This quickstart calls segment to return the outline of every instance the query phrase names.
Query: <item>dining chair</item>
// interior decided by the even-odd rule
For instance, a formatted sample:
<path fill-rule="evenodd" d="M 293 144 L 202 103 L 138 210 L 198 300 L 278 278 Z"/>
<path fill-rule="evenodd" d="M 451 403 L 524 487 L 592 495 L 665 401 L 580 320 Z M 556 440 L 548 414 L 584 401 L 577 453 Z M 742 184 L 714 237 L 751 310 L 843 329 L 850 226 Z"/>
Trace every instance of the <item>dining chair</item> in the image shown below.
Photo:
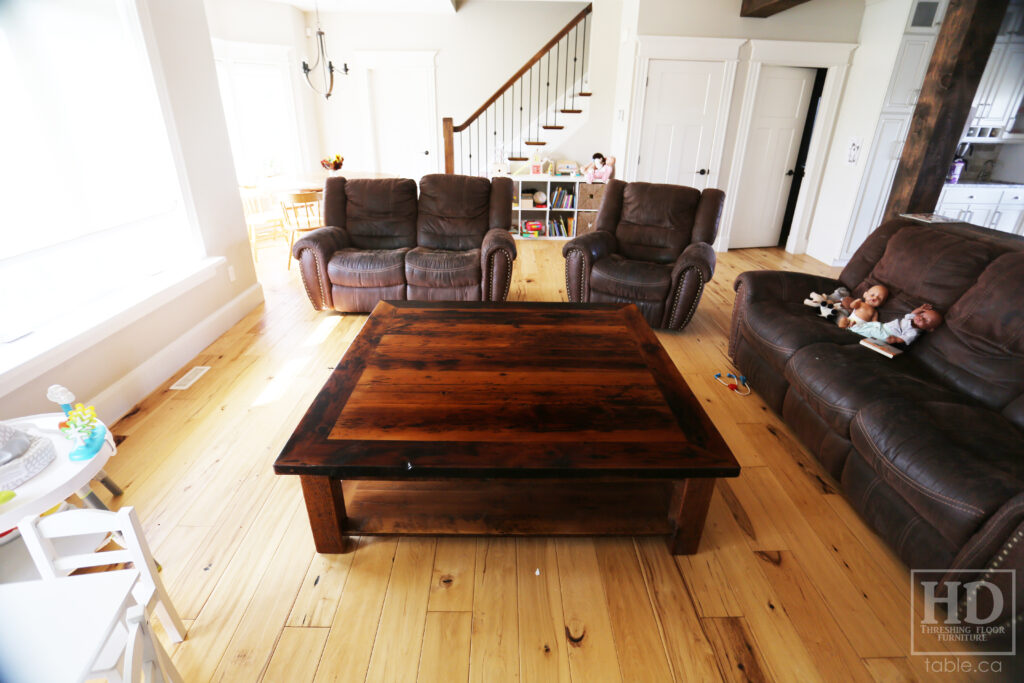
<path fill-rule="evenodd" d="M 141 576 L 133 591 L 134 599 L 150 613 L 156 612 L 168 635 L 174 643 L 184 640 L 185 628 L 179 616 L 171 603 L 133 507 L 127 506 L 115 511 L 88 509 L 74 509 L 42 518 L 27 517 L 19 526 L 30 554 L 44 580 L 55 579 L 77 569 L 115 565 L 130 562 L 137 568 Z M 96 551 L 65 555 L 60 552 L 56 539 L 95 534 L 99 532 L 120 534 L 120 538 L 115 537 L 115 543 L 122 546 L 122 550 Z"/>
<path fill-rule="evenodd" d="M 254 261 L 258 262 L 258 249 L 260 241 L 269 241 L 285 234 L 284 217 L 279 206 L 264 192 L 256 188 L 248 187 L 241 187 L 240 191 L 250 244 L 253 253 Z"/>
<path fill-rule="evenodd" d="M 289 271 L 292 258 L 291 252 L 295 241 L 296 232 L 309 232 L 323 226 L 321 203 L 322 192 L 317 191 L 310 192 L 297 192 L 284 194 L 281 198 L 281 206 L 284 217 L 285 227 L 289 235 L 288 266 Z"/>
<path fill-rule="evenodd" d="M 141 605 L 134 605 L 127 610 L 126 622 L 128 631 L 123 658 L 121 677 L 126 683 L 163 683 L 167 681 L 171 683 L 182 683 L 181 677 L 171 662 L 169 657 L 157 639 L 155 639 L 146 618 L 145 611 Z"/>

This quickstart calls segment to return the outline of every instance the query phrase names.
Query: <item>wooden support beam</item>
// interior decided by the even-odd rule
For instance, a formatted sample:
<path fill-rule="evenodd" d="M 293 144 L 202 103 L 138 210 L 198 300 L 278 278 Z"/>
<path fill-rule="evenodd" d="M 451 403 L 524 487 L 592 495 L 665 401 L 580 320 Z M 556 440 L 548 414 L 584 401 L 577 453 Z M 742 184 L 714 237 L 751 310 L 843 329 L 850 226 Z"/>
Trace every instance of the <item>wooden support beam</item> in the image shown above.
<path fill-rule="evenodd" d="M 810 0 L 743 0 L 740 13 L 742 17 L 747 17 L 766 18 L 798 5 L 808 2 Z"/>
<path fill-rule="evenodd" d="M 1003 19 L 1009 0 L 951 0 L 942 25 L 903 149 L 884 216 L 885 221 L 894 218 L 901 213 L 928 213 L 933 212 L 971 109 L 976 91 Z"/>
<path fill-rule="evenodd" d="M 445 117 L 442 122 L 443 126 L 444 158 L 445 168 L 444 172 L 447 174 L 454 174 L 454 158 L 453 119 L 449 117 Z"/>

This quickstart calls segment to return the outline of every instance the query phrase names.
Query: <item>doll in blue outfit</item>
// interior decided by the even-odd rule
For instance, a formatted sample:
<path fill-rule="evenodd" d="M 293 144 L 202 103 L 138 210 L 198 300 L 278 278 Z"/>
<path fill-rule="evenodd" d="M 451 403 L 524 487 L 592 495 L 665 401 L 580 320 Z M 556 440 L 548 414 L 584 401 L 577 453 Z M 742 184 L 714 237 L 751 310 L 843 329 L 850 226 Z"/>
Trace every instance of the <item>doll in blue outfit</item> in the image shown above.
<path fill-rule="evenodd" d="M 893 344 L 902 344 L 909 345 L 919 336 L 921 332 L 932 331 L 942 324 L 944 317 L 929 304 L 923 304 L 906 315 L 883 324 L 877 321 L 857 323 L 846 328 L 861 336 Z"/>

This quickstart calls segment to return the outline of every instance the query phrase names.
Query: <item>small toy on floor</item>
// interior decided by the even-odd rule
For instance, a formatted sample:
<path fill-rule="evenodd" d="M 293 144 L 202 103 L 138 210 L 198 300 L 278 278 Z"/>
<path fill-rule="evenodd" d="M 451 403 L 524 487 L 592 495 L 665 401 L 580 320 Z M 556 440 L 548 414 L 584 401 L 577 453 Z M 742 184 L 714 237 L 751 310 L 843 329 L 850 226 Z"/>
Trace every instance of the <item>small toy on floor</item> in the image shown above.
<path fill-rule="evenodd" d="M 728 382 L 722 379 L 722 373 L 719 372 L 714 375 L 715 379 L 721 384 L 741 396 L 745 396 L 750 394 L 751 390 L 748 384 L 745 376 L 728 373 L 725 376 L 736 381 L 734 382 Z"/>

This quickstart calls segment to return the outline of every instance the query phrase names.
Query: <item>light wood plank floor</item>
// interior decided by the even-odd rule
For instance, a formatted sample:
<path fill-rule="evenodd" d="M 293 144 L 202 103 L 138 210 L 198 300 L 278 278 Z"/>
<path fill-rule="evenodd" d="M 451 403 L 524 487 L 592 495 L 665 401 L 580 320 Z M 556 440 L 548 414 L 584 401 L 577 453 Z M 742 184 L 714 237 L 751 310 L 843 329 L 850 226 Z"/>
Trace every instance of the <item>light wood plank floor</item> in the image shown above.
<path fill-rule="evenodd" d="M 114 504 L 137 507 L 174 601 L 188 627 L 188 639 L 168 649 L 186 681 L 571 681 L 575 683 L 737 680 L 814 681 L 896 681 L 931 679 L 924 657 L 910 656 L 909 571 L 859 519 L 832 481 L 756 394 L 741 398 L 714 382 L 713 373 L 732 369 L 725 352 L 735 276 L 745 269 L 771 268 L 832 272 L 815 261 L 770 248 L 725 253 L 691 325 L 683 332 L 658 335 L 743 465 L 742 475 L 716 488 L 699 554 L 673 559 L 662 539 L 362 538 L 351 555 L 322 556 L 315 554 L 297 478 L 275 476 L 270 468 L 279 450 L 364 321 L 366 316 L 314 313 L 294 269 L 286 271 L 286 246 L 281 243 L 261 249 L 258 265 L 267 300 L 188 365 L 211 365 L 211 371 L 185 392 L 166 389 L 187 366 L 113 427 L 121 448 L 107 469 L 126 491 Z M 561 242 L 523 242 L 510 297 L 519 300 L 565 300 Z"/>

